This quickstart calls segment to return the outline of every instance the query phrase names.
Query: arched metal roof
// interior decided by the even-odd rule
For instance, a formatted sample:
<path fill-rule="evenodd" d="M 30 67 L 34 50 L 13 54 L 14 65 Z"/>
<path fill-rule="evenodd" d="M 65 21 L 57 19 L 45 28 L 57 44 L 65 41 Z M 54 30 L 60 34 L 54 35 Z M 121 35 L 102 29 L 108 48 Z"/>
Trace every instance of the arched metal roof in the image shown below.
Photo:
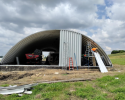
<path fill-rule="evenodd" d="M 16 57 L 20 57 L 18 58 L 21 59 L 21 63 L 23 63 L 23 59 L 25 59 L 25 54 L 28 53 L 33 52 L 36 48 L 39 49 L 44 50 L 53 49 L 55 51 L 59 52 L 59 48 L 60 36 L 60 30 L 46 30 L 48 31 L 44 31 L 38 32 L 29 36 L 25 38 L 20 41 L 9 50 L 3 58 L 1 62 L 3 64 L 16 64 Z M 92 46 L 93 47 L 97 47 L 98 49 L 98 53 L 99 51 L 100 55 L 104 57 L 105 63 L 108 66 L 112 66 L 112 64 L 109 58 L 103 49 L 94 41 L 88 37 L 82 34 L 82 47 L 84 47 L 87 43 L 87 41 L 90 41 Z M 74 31 L 69 31 L 72 32 Z M 76 31 L 75 33 L 77 33 Z"/>

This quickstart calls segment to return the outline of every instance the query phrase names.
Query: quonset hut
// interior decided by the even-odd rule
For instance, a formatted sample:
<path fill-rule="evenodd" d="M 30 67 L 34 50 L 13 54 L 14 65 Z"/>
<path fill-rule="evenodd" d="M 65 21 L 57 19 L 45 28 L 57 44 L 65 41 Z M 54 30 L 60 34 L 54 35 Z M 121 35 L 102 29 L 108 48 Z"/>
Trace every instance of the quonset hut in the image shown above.
<path fill-rule="evenodd" d="M 94 41 L 88 37 L 80 33 L 72 31 L 66 30 L 46 30 L 48 31 L 44 31 L 38 32 L 27 37 L 18 42 L 18 43 L 11 48 L 3 58 L 1 62 L 3 64 L 17 64 L 16 59 L 17 56 L 19 59 L 20 64 L 26 64 L 26 58 L 25 54 L 30 53 L 31 53 L 36 49 L 42 50 L 41 51 L 41 52 L 45 51 L 49 51 L 58 54 L 58 61 L 57 65 L 61 66 L 65 66 L 68 65 L 68 61 L 69 57 L 72 57 L 73 61 L 73 65 L 75 66 L 88 66 L 85 64 L 89 61 L 86 61 L 86 59 L 83 55 L 85 54 L 86 50 L 87 42 L 90 42 L 91 44 L 91 48 L 95 47 L 98 48 L 97 51 L 100 55 L 102 58 L 105 65 L 106 66 L 112 67 L 112 64 L 109 58 L 103 49 Z M 94 65 L 89 65 L 92 66 Z M 77 65 L 76 64 L 77 61 Z"/>

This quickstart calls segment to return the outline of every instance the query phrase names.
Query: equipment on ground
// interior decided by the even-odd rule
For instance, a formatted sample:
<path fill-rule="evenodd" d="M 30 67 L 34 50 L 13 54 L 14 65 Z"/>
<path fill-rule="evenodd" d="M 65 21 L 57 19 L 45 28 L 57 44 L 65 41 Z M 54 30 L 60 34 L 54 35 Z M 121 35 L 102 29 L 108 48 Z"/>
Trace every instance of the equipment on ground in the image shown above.
<path fill-rule="evenodd" d="M 46 63 L 47 64 L 53 65 L 57 65 L 59 62 L 59 53 L 57 52 L 50 52 L 47 58 Z"/>
<path fill-rule="evenodd" d="M 37 49 L 32 53 L 25 54 L 27 61 L 26 63 L 29 64 L 40 64 L 42 59 L 42 55 L 41 57 L 42 53 L 41 50 Z"/>
<path fill-rule="evenodd" d="M 29 54 L 25 54 L 27 59 L 36 59 L 37 60 L 39 56 L 40 55 Z"/>

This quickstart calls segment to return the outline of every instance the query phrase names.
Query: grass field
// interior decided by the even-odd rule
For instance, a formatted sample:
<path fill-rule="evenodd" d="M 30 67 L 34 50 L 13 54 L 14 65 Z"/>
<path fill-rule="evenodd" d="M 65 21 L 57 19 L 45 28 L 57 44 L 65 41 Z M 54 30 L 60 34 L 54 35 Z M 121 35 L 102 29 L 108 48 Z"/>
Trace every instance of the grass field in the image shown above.
<path fill-rule="evenodd" d="M 121 65 L 125 65 L 125 53 L 116 53 L 118 54 L 113 54 L 109 55 L 109 57 L 112 63 L 115 64 Z"/>
<path fill-rule="evenodd" d="M 32 92 L 34 92 L 30 95 L 25 95 L 25 94 L 21 97 L 20 97 L 16 94 L 11 95 L 7 96 L 0 95 L 0 100 L 125 100 L 125 72 L 118 72 L 118 74 L 113 76 L 105 76 L 92 81 L 84 81 L 78 82 L 60 83 L 44 84 L 40 84 L 34 87 L 33 88 Z M 125 53 L 121 53 L 123 54 L 117 54 L 109 55 L 110 58 L 113 64 L 121 65 L 125 65 Z"/>
<path fill-rule="evenodd" d="M 120 75 L 110 76 L 105 76 L 99 79 L 92 81 L 76 82 L 62 83 L 44 84 L 39 84 L 38 86 L 32 87 L 35 88 L 31 91 L 33 91 L 32 95 L 24 95 L 21 97 L 20 97 L 16 94 L 11 95 L 7 96 L 4 96 L 0 95 L 0 100 L 125 100 L 125 85 L 124 87 L 125 81 L 125 74 L 118 74 Z M 116 77 L 120 79 L 115 79 Z"/>

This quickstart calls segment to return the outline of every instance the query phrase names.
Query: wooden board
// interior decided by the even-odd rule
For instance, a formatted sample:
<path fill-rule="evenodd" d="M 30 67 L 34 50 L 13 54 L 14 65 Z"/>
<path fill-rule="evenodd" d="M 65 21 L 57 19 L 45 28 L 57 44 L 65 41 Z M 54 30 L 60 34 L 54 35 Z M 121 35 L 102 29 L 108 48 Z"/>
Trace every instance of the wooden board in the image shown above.
<path fill-rule="evenodd" d="M 93 66 L 96 66 L 96 62 L 95 57 L 92 57 Z"/>

